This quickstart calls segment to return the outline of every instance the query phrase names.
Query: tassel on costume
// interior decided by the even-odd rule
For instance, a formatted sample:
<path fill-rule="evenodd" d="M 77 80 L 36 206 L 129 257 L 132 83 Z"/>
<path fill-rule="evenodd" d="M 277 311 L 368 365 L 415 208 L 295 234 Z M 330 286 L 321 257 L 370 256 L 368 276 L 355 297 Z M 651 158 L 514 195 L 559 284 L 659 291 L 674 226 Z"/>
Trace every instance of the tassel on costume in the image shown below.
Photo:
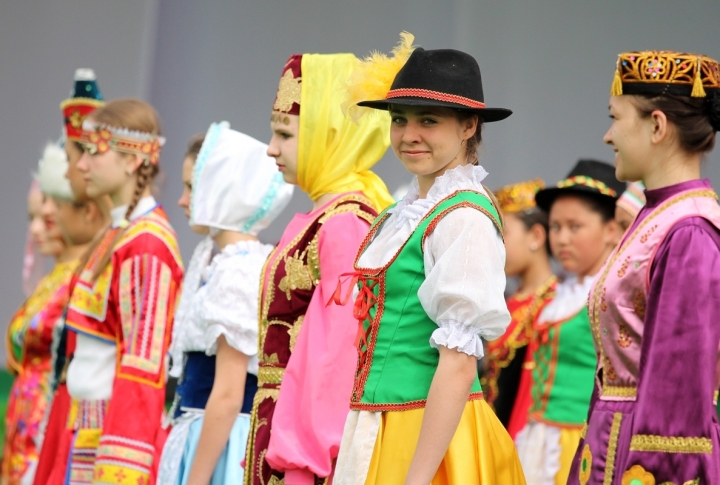
<path fill-rule="evenodd" d="M 691 97 L 706 97 L 706 93 L 703 85 L 701 76 L 702 68 L 702 60 L 698 56 L 696 69 L 696 73 L 693 84 L 693 88 L 691 93 Z"/>

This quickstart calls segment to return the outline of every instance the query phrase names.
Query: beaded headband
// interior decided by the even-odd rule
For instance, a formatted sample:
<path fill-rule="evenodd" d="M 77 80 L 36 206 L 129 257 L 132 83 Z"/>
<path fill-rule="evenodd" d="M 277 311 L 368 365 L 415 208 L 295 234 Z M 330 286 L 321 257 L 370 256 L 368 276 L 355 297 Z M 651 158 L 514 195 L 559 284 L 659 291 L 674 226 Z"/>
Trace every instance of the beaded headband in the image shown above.
<path fill-rule="evenodd" d="M 566 188 L 573 187 L 578 185 L 588 187 L 596 190 L 601 194 L 612 197 L 617 197 L 617 193 L 618 192 L 601 181 L 584 175 L 577 175 L 579 176 L 574 176 L 561 181 L 555 186 L 558 188 Z"/>
<path fill-rule="evenodd" d="M 149 133 L 129 130 L 125 128 L 118 128 L 86 120 L 83 124 L 83 129 L 81 137 L 81 142 L 90 155 L 107 153 L 110 149 L 120 152 L 137 155 L 144 159 L 146 163 L 158 165 L 161 148 L 165 143 L 164 137 Z"/>
<path fill-rule="evenodd" d="M 644 51 L 640 52 L 628 52 L 619 54 L 610 95 L 615 96 L 626 94 L 646 94 L 657 95 L 670 94 L 703 98 L 707 96 L 707 90 L 720 90 L 720 68 L 717 61 L 703 55 L 668 51 Z"/>
<path fill-rule="evenodd" d="M 502 187 L 495 192 L 501 211 L 508 213 L 514 213 L 521 212 L 536 208 L 535 196 L 537 192 L 545 187 L 544 183 L 540 178 Z"/>

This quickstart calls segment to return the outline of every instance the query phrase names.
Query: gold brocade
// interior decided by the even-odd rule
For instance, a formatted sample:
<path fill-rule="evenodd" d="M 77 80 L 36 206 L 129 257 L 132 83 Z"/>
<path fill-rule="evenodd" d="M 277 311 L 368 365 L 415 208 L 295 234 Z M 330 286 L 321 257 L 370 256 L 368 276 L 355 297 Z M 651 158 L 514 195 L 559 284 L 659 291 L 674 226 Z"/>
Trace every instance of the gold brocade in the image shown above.
<path fill-rule="evenodd" d="M 370 199 L 373 207 L 379 212 L 394 202 L 383 181 L 369 169 L 382 158 L 389 145 L 390 114 L 381 112 L 374 116 L 365 116 L 356 123 L 342 113 L 341 106 L 344 94 L 344 85 L 357 61 L 353 54 L 303 54 L 301 70 L 303 78 L 301 85 L 302 108 L 300 112 L 298 150 L 298 185 L 313 200 L 319 199 L 322 195 L 353 192 L 361 192 Z"/>
<path fill-rule="evenodd" d="M 643 51 L 641 52 L 627 52 L 619 55 L 616 74 L 621 83 L 641 83 L 682 85 L 693 86 L 693 97 L 705 97 L 704 88 L 717 89 L 720 85 L 720 68 L 715 60 L 701 55 L 668 51 Z M 622 90 L 618 93 L 618 88 L 614 85 L 613 93 L 622 94 Z"/>
<path fill-rule="evenodd" d="M 309 267 L 305 265 L 304 260 L 307 253 L 307 247 L 301 254 L 298 249 L 293 256 L 286 256 L 284 260 L 286 275 L 280 281 L 278 286 L 281 291 L 285 293 L 288 300 L 291 300 L 292 296 L 291 293 L 295 290 L 311 290 L 314 282 L 312 273 Z"/>
<path fill-rule="evenodd" d="M 612 485 L 614 471 L 618 440 L 623 414 L 619 412 L 615 412 L 613 417 L 608 444 L 606 462 L 603 485 Z"/>
<path fill-rule="evenodd" d="M 712 454 L 712 442 L 709 438 L 687 437 L 668 437 L 653 435 L 635 435 L 631 438 L 630 451 L 670 453 L 707 454 Z"/>
<path fill-rule="evenodd" d="M 284 375 L 285 369 L 280 367 L 261 366 L 258 370 L 258 382 L 260 385 L 267 384 L 280 385 L 282 381 Z"/>
<path fill-rule="evenodd" d="M 537 192 L 545 187 L 545 185 L 542 179 L 535 179 L 506 186 L 495 191 L 496 196 L 500 210 L 507 213 L 513 213 L 525 211 L 536 207 L 535 196 Z"/>
<path fill-rule="evenodd" d="M 293 103 L 301 104 L 301 78 L 295 78 L 291 69 L 288 69 L 282 76 L 279 85 L 276 100 L 273 107 L 274 110 L 282 112 L 287 112 L 291 110 Z"/>
<path fill-rule="evenodd" d="M 289 344 L 291 353 L 293 351 L 298 337 L 301 330 L 304 319 L 304 314 L 296 320 L 288 331 L 290 338 Z"/>
<path fill-rule="evenodd" d="M 592 464 L 592 455 L 589 444 L 585 444 L 582 453 L 581 458 L 581 462 L 579 468 L 579 479 L 580 485 L 586 485 L 589 480 L 591 474 Z"/>

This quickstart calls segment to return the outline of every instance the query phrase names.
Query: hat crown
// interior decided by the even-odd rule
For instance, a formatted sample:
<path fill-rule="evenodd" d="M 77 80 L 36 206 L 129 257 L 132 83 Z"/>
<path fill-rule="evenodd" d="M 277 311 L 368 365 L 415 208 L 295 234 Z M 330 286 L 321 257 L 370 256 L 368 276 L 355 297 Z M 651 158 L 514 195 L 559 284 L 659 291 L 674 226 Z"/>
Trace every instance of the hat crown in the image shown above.
<path fill-rule="evenodd" d="M 480 69 L 476 60 L 469 54 L 453 49 L 426 50 L 422 48 L 416 48 L 397 75 L 391 86 L 391 91 L 399 89 L 419 89 L 460 96 L 484 104 L 484 96 Z"/>
<path fill-rule="evenodd" d="M 76 70 L 74 77 L 74 86 L 71 95 L 72 98 L 87 98 L 102 101 L 103 97 L 98 85 L 94 70 L 87 68 L 80 68 Z"/>
<path fill-rule="evenodd" d="M 588 177 L 604 184 L 616 193 L 615 197 L 619 197 L 623 193 L 626 188 L 626 184 L 617 180 L 615 173 L 615 167 L 605 162 L 591 159 L 580 159 L 565 179 L 571 179 L 577 177 Z"/>

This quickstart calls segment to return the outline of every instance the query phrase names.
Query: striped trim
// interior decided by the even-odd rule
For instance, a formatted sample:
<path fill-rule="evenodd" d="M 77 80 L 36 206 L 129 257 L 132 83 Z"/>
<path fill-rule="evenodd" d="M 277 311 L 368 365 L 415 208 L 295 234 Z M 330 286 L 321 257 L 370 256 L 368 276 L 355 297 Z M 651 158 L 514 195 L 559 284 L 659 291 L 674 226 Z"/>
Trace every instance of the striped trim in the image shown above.
<path fill-rule="evenodd" d="M 596 190 L 602 194 L 613 197 L 617 197 L 617 192 L 601 181 L 587 176 L 580 175 L 568 178 L 558 183 L 556 188 L 566 188 L 580 185 L 588 187 Z"/>
<path fill-rule="evenodd" d="M 387 100 L 400 97 L 416 97 L 455 103 L 472 108 L 484 108 L 486 107 L 485 103 L 476 101 L 466 97 L 430 90 L 423 89 L 402 88 L 389 91 L 386 97 Z"/>

